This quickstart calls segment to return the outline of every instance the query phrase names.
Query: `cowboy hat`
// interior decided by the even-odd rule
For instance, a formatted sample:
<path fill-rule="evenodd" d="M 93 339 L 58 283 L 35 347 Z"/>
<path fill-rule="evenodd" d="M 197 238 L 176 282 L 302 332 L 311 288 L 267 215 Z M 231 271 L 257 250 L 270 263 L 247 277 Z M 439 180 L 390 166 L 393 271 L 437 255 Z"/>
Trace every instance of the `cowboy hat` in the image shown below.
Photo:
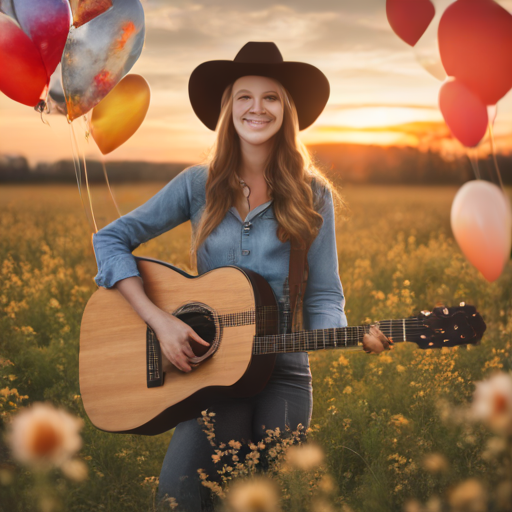
<path fill-rule="evenodd" d="M 303 130 L 312 124 L 318 117 L 323 110 L 328 100 L 330 92 L 329 82 L 324 74 L 317 68 L 307 63 L 288 61 L 284 61 L 276 44 L 272 42 L 248 42 L 238 53 L 233 61 L 227 60 L 217 60 L 204 62 L 195 68 L 189 79 L 189 95 L 193 110 L 202 122 L 211 130 L 215 131 L 221 109 L 221 101 L 224 90 L 231 83 L 243 76 L 250 75 L 264 76 L 276 79 L 285 87 L 292 97 L 296 107 L 299 121 L 299 129 Z"/>

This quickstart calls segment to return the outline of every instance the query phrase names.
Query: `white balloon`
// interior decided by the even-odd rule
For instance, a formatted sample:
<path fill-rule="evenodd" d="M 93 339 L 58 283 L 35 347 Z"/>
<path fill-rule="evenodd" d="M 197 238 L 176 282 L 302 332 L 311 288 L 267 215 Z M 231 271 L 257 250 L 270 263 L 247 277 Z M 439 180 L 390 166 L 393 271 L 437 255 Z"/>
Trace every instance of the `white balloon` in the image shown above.
<path fill-rule="evenodd" d="M 489 282 L 496 280 L 501 274 L 505 265 L 510 257 L 512 238 L 512 211 L 509 199 L 497 185 L 483 180 L 475 180 L 466 183 L 459 189 L 452 204 L 451 215 L 451 225 L 456 241 L 469 262 L 475 266 Z"/>
<path fill-rule="evenodd" d="M 497 104 L 493 105 L 488 105 L 487 108 L 489 121 L 493 126 L 494 124 L 494 122 L 497 115 Z"/>
<path fill-rule="evenodd" d="M 431 0 L 435 8 L 435 15 L 428 28 L 413 48 L 416 59 L 424 69 L 437 79 L 441 81 L 445 80 L 447 76 L 441 61 L 438 43 L 438 28 L 440 20 L 446 8 L 457 0 Z"/>

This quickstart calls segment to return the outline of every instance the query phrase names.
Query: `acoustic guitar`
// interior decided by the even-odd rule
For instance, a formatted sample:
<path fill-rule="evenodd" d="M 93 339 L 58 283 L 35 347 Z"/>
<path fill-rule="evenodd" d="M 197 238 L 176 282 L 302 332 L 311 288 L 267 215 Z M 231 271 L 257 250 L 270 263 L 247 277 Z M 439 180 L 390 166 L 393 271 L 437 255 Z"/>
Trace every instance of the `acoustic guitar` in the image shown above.
<path fill-rule="evenodd" d="M 170 429 L 182 421 L 196 417 L 220 394 L 241 397 L 254 395 L 264 388 L 272 372 L 277 353 L 331 349 L 361 349 L 364 334 L 369 332 L 370 325 L 320 329 L 278 335 L 280 314 L 274 291 L 262 276 L 250 270 L 234 266 L 220 267 L 199 276 L 193 276 L 170 264 L 155 259 L 136 257 L 138 268 L 143 279 L 145 292 L 158 307 L 174 315 L 192 327 L 211 346 L 205 347 L 191 340 L 197 366 L 189 373 L 183 373 L 165 360 L 154 332 L 133 309 L 117 289 L 99 288 L 89 299 L 82 318 L 79 362 L 81 395 L 86 413 L 97 428 L 109 432 L 154 435 Z M 377 322 L 381 331 L 395 342 L 406 341 L 414 342 L 422 349 L 448 347 L 479 342 L 486 328 L 483 319 L 473 306 L 462 304 L 458 307 L 443 307 L 408 318 Z"/>

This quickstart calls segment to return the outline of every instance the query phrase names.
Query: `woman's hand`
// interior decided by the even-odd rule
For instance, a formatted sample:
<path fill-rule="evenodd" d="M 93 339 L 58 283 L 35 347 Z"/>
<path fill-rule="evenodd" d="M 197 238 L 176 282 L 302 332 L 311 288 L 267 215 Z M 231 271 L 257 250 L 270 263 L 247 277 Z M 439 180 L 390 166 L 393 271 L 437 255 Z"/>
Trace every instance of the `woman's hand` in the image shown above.
<path fill-rule="evenodd" d="M 193 364 L 189 359 L 196 357 L 190 345 L 189 338 L 202 345 L 209 347 L 211 345 L 201 338 L 190 326 L 173 315 L 161 310 L 151 320 L 151 326 L 155 332 L 160 344 L 162 353 L 175 367 L 184 372 L 191 372 Z M 166 365 L 164 360 L 164 372 Z"/>
<path fill-rule="evenodd" d="M 364 351 L 370 354 L 378 354 L 383 351 L 391 349 L 393 344 L 392 340 L 388 339 L 380 330 L 379 328 L 374 325 L 371 325 L 369 334 L 365 334 L 363 338 L 363 343 Z"/>

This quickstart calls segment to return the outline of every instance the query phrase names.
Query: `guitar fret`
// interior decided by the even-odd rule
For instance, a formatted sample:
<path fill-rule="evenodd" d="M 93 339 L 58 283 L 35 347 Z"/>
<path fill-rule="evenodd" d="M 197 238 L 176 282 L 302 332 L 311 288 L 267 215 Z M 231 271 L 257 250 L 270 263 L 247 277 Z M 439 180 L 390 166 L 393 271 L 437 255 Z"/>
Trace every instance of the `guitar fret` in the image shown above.
<path fill-rule="evenodd" d="M 338 348 L 345 348 L 360 347 L 365 334 L 369 334 L 372 324 L 366 325 L 338 327 L 331 327 L 293 332 L 271 334 L 267 335 L 257 333 L 253 338 L 253 354 L 286 353 Z M 412 336 L 416 336 L 417 329 L 428 329 L 413 317 L 406 319 L 395 319 L 393 324 L 393 320 L 385 320 L 378 323 L 384 334 L 396 341 L 407 341 L 407 329 L 411 328 Z M 218 317 L 223 319 L 223 326 L 237 325 L 254 323 L 255 316 L 266 318 L 274 314 L 276 308 L 257 308 L 257 310 L 248 310 L 236 313 L 223 314 Z M 155 360 L 151 347 L 148 347 L 148 368 L 152 368 Z M 265 332 L 266 325 L 262 324 L 257 327 L 257 332 Z M 272 326 L 276 325 L 273 320 Z"/>

